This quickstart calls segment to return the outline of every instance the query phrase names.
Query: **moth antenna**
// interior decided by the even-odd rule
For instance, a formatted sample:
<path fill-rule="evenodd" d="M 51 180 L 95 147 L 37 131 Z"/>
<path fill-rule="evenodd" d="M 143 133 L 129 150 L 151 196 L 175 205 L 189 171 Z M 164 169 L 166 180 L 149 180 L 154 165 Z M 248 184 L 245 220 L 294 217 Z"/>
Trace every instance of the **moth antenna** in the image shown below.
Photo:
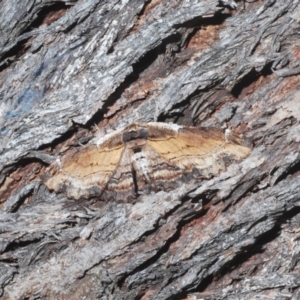
<path fill-rule="evenodd" d="M 77 137 L 76 136 L 76 140 L 78 144 L 78 145 L 83 146 L 84 146 Z"/>
<path fill-rule="evenodd" d="M 226 128 L 225 130 L 225 134 L 224 138 L 225 136 L 225 141 L 228 142 L 230 142 L 230 135 L 232 132 L 233 131 L 229 128 Z"/>
<path fill-rule="evenodd" d="M 93 124 L 92 128 L 94 131 L 100 132 L 100 129 L 96 123 L 94 123 L 94 126 Z"/>
<path fill-rule="evenodd" d="M 157 122 L 158 120 L 159 113 L 158 112 L 157 99 L 155 102 L 154 114 L 153 118 L 153 122 Z"/>

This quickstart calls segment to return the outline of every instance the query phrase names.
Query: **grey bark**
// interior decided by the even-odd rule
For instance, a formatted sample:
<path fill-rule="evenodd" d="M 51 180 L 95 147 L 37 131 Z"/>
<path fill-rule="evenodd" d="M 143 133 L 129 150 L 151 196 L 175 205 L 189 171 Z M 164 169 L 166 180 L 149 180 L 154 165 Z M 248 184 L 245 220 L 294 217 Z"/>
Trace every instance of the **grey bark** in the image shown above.
<path fill-rule="evenodd" d="M 300 4 L 297 0 L 233 1 L 197 0 L 147 1 L 140 0 L 124 1 L 113 0 L 63 1 L 1 0 L 0 5 L 0 203 L 0 292 L 2 299 L 283 299 L 300 299 L 299 257 L 300 189 L 300 146 L 299 38 Z M 135 204 L 76 201 L 47 190 L 42 181 L 49 164 L 75 147 L 80 147 L 96 135 L 101 136 L 137 121 L 156 121 L 225 129 L 229 127 L 253 142 L 253 152 L 244 160 L 233 164 L 224 172 L 208 180 L 190 182 L 173 191 L 141 196 Z"/>

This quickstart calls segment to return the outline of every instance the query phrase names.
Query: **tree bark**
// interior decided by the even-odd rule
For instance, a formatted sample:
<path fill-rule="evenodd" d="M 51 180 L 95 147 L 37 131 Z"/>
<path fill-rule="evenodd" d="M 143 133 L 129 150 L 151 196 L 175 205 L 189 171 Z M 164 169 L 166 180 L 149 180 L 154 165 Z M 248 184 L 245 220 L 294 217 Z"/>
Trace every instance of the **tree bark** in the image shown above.
<path fill-rule="evenodd" d="M 300 146 L 299 35 L 300 1 L 284 0 L 239 1 L 227 0 L 133 0 L 129 1 L 71 0 L 60 1 L 2 0 L 0 6 L 0 205 L 0 294 L 3 299 L 285 299 L 300 299 L 299 259 L 300 255 L 299 228 L 300 216 Z M 135 203 L 94 201 L 69 199 L 63 194 L 47 190 L 43 180 L 51 164 L 74 149 L 91 142 L 95 136 L 101 137 L 134 122 L 170 122 L 188 126 L 226 128 L 244 136 L 253 146 L 250 156 L 239 162 L 233 162 L 225 171 L 210 178 L 183 183 L 178 189 L 139 196 Z"/>

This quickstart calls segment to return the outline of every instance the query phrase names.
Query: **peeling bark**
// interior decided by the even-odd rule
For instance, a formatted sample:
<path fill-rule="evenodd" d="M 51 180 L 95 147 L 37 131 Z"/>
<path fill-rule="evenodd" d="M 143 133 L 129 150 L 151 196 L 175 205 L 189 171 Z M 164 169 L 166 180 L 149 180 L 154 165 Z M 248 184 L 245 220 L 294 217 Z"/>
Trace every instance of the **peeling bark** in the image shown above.
<path fill-rule="evenodd" d="M 0 221 L 0 296 L 5 299 L 126 299 L 300 299 L 299 259 L 300 187 L 300 147 L 299 36 L 300 6 L 298 1 L 287 0 L 236 1 L 197 0 L 63 1 L 1 0 L 0 5 Z M 162 191 L 140 196 L 135 203 L 102 202 L 95 199 L 75 200 L 48 190 L 42 181 L 51 163 L 88 143 L 96 136 L 100 138 L 131 123 L 151 121 L 170 122 L 186 126 L 228 128 L 243 136 L 254 145 L 250 155 L 242 161 L 233 163 L 223 172 L 208 179 L 192 180 L 169 192 Z"/>

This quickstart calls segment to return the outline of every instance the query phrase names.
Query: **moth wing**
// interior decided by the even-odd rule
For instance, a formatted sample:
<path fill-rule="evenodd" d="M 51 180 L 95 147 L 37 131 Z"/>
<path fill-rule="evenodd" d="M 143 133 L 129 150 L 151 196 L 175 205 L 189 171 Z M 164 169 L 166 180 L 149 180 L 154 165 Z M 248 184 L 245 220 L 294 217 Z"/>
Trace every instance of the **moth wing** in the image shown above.
<path fill-rule="evenodd" d="M 117 167 L 116 168 L 114 174 L 110 178 L 107 184 L 107 186 L 103 193 L 101 197 L 107 201 L 112 200 L 119 202 L 121 201 L 126 202 L 133 202 L 136 198 L 136 189 L 130 157 L 129 152 L 126 145 L 121 158 Z"/>
<path fill-rule="evenodd" d="M 250 152 L 251 148 L 225 141 L 224 133 L 220 130 L 208 128 L 178 127 L 174 128 L 173 130 L 171 124 L 168 130 L 163 127 L 152 128 L 155 126 L 150 126 L 149 131 L 148 143 L 153 149 L 163 157 L 172 163 L 183 169 L 193 170 L 193 168 L 200 170 L 201 175 L 208 176 L 211 174 L 215 174 L 221 170 L 225 169 L 227 161 L 235 160 L 239 160 L 247 156 Z"/>
<path fill-rule="evenodd" d="M 158 190 L 163 190 L 167 191 L 178 187 L 178 179 L 182 178 L 183 172 L 180 168 L 163 157 L 153 149 L 147 142 L 143 147 L 143 151 L 136 153 L 131 157 L 133 169 L 135 170 L 135 174 L 137 185 L 138 193 L 147 193 L 151 190 L 160 191 Z"/>
<path fill-rule="evenodd" d="M 113 137 L 100 145 L 99 146 L 93 145 L 84 146 L 78 150 L 74 150 L 63 157 L 60 163 L 57 163 L 51 166 L 45 181 L 45 185 L 51 190 L 55 190 L 57 192 L 64 192 L 68 197 L 77 199 L 95 197 L 101 195 L 105 187 L 116 168 L 121 158 L 124 147 L 121 136 L 113 136 Z"/>

